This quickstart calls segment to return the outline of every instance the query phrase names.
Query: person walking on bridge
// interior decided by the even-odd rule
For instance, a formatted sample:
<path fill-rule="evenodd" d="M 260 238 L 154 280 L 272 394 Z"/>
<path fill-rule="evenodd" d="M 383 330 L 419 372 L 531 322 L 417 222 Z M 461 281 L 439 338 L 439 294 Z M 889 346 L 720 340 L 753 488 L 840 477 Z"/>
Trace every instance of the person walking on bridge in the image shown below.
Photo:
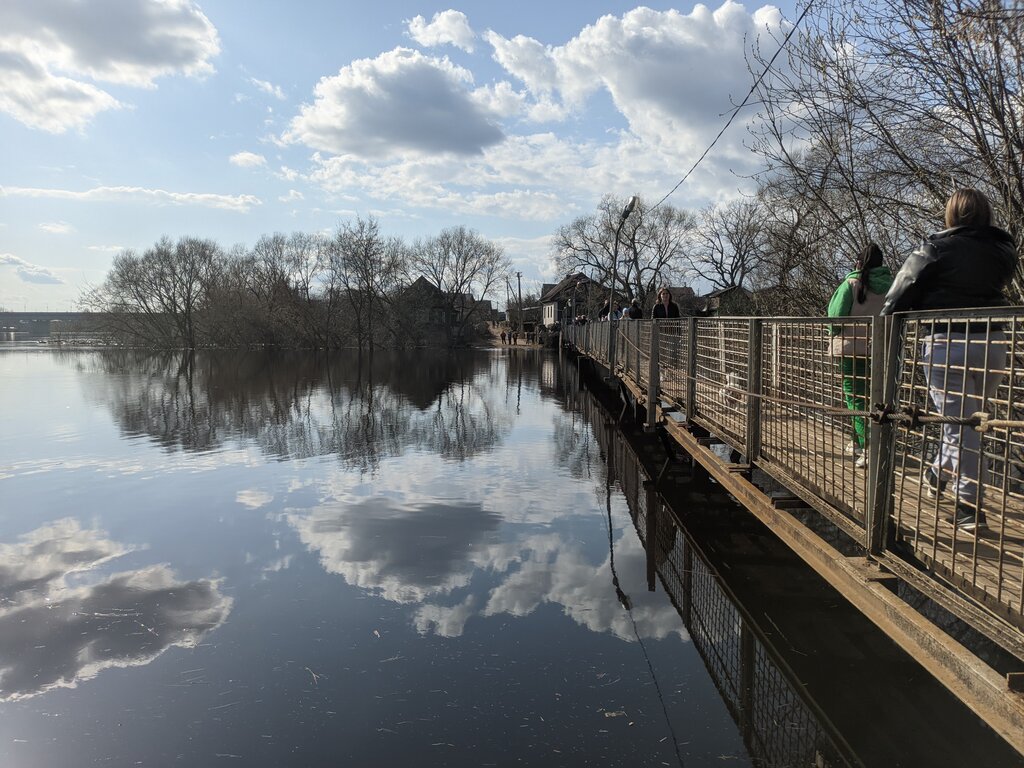
<path fill-rule="evenodd" d="M 885 265 L 882 251 L 877 244 L 871 243 L 859 253 L 853 270 L 847 274 L 835 291 L 828 306 L 828 316 L 836 318 L 875 316 L 880 314 L 886 294 L 893 282 L 893 276 L 889 267 Z M 863 322 L 851 322 L 846 324 L 832 326 L 830 348 L 832 356 L 838 360 L 842 376 L 842 387 L 847 408 L 852 411 L 866 411 L 868 406 L 867 396 L 870 380 L 868 341 L 870 337 L 870 325 Z M 866 442 L 867 430 L 865 419 L 860 416 L 852 417 L 854 433 L 848 452 L 856 457 L 855 467 L 862 469 L 867 466 Z"/>
<path fill-rule="evenodd" d="M 945 229 L 929 236 L 905 262 L 887 295 L 882 314 L 911 310 L 945 310 L 1006 306 L 1004 291 L 1017 268 L 1018 254 L 1011 235 L 994 225 L 991 204 L 983 193 L 974 189 L 960 189 L 953 193 L 945 207 Z M 986 400 L 994 396 L 1005 374 L 1008 349 L 1001 324 L 983 320 L 935 320 L 924 340 L 922 356 L 930 397 L 940 415 L 962 418 L 984 410 Z M 942 494 L 948 482 L 953 484 L 956 510 L 950 520 L 958 530 L 971 531 L 985 524 L 981 478 L 982 461 L 981 434 L 973 428 L 946 423 L 942 425 L 942 436 L 937 454 L 924 478 L 933 496 Z"/>
<path fill-rule="evenodd" d="M 680 311 L 678 306 L 672 299 L 672 294 L 668 287 L 663 287 L 658 291 L 657 298 L 657 303 L 654 307 L 652 313 L 652 319 L 657 319 L 680 318 Z"/>

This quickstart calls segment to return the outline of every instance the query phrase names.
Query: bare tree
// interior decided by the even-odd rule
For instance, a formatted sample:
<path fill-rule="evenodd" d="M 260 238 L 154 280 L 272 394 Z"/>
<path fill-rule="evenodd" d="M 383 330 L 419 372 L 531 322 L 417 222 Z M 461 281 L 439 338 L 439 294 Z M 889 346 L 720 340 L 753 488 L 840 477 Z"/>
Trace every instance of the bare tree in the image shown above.
<path fill-rule="evenodd" d="M 744 287 L 764 256 L 766 248 L 766 241 L 763 225 L 763 212 L 755 201 L 735 201 L 729 204 L 708 206 L 701 213 L 700 222 L 694 231 L 694 244 L 692 252 L 692 265 L 697 274 L 717 288 Z"/>
<path fill-rule="evenodd" d="M 692 213 L 665 205 L 652 210 L 640 200 L 624 225 L 620 236 L 619 265 L 613 270 L 615 232 L 626 201 L 607 194 L 600 203 L 596 213 L 580 217 L 558 229 L 552 238 L 556 263 L 561 274 L 583 272 L 599 283 L 609 287 L 614 273 L 616 278 L 615 293 L 628 301 L 636 297 L 646 304 L 661 284 L 678 282 L 687 275 L 686 250 L 689 235 L 696 221 Z"/>
<path fill-rule="evenodd" d="M 101 285 L 88 291 L 82 302 L 89 310 L 107 313 L 113 330 L 141 342 L 154 346 L 195 348 L 198 340 L 200 311 L 204 308 L 207 291 L 221 255 L 220 249 L 213 241 L 190 237 L 180 238 L 176 244 L 166 237 L 140 255 L 129 249 L 115 257 L 111 270 Z"/>
<path fill-rule="evenodd" d="M 358 346 L 372 348 L 376 341 L 375 324 L 378 317 L 394 300 L 396 294 L 406 275 L 406 248 L 400 238 L 382 236 L 378 221 L 372 217 L 365 220 L 357 217 L 356 221 L 342 224 L 335 237 L 330 268 L 332 285 L 340 294 L 350 309 L 350 320 L 353 322 Z"/>
<path fill-rule="evenodd" d="M 974 186 L 988 193 L 1019 246 L 1024 244 L 1024 117 L 1021 84 L 1024 80 L 1024 10 L 1019 3 L 1006 4 L 987 0 L 882 0 L 868 5 L 851 0 L 818 3 L 787 51 L 787 65 L 774 67 L 760 85 L 761 119 L 754 130 L 754 148 L 766 158 L 766 176 L 774 182 L 787 178 L 814 197 L 820 214 L 830 219 L 840 249 L 851 253 L 870 239 L 879 242 L 887 252 L 906 253 L 922 234 L 940 227 L 943 202 L 957 186 Z M 1024 295 L 1024 283 L 1019 274 L 1015 286 L 1018 298 Z"/>
<path fill-rule="evenodd" d="M 444 230 L 436 236 L 417 242 L 411 250 L 410 268 L 424 277 L 440 290 L 438 299 L 446 317 L 444 324 L 448 341 L 461 340 L 470 324 L 479 318 L 481 302 L 499 287 L 510 266 L 501 247 L 463 226 L 455 226 Z"/>

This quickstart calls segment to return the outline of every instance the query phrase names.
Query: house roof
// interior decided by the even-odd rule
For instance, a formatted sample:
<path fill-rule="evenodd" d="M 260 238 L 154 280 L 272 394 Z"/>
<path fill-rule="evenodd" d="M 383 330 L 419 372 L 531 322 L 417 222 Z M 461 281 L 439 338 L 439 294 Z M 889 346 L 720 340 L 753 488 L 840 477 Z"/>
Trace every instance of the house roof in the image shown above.
<path fill-rule="evenodd" d="M 542 295 L 540 300 L 542 304 L 557 301 L 564 292 L 571 291 L 576 284 L 594 285 L 598 284 L 582 273 L 574 273 L 569 275 L 551 288 Z"/>
<path fill-rule="evenodd" d="M 741 286 L 731 286 L 725 288 L 719 289 L 703 295 L 698 298 L 703 299 L 709 299 L 718 298 L 722 296 L 738 289 L 747 296 L 751 296 L 751 292 Z"/>

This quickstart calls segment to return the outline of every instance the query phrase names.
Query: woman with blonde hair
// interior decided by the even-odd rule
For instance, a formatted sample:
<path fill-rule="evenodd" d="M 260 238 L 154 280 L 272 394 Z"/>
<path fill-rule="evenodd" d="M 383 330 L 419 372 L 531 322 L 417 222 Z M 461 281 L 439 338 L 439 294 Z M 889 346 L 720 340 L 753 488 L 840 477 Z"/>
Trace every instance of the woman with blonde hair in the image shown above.
<path fill-rule="evenodd" d="M 986 196 L 976 189 L 960 189 L 953 193 L 945 206 L 945 229 L 929 236 L 903 265 L 887 295 L 882 314 L 911 310 L 941 310 L 1006 306 L 1004 291 L 1017 267 L 1018 256 L 1012 237 L 1004 230 L 993 225 L 992 208 Z M 1006 337 L 999 323 L 936 320 L 925 340 L 922 356 L 931 399 L 940 415 L 962 417 L 984 410 L 985 400 L 994 396 L 1002 380 L 1007 360 Z M 933 495 L 941 495 L 951 483 L 957 508 L 950 520 L 958 530 L 971 531 L 986 523 L 981 503 L 981 434 L 972 428 L 943 423 L 940 447 L 924 479 Z"/>

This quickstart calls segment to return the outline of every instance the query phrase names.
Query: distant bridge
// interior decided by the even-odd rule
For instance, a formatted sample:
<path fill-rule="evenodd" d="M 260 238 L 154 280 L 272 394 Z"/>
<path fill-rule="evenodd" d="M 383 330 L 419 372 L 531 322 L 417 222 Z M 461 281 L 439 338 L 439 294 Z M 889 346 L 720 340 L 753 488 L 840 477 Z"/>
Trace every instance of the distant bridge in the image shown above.
<path fill-rule="evenodd" d="M 627 401 L 645 409 L 647 426 L 664 430 L 785 543 L 1023 755 L 1024 746 L 1024 308 L 948 313 L 917 313 L 888 318 L 687 318 L 675 320 L 601 322 L 563 327 L 563 341 L 605 369 L 621 386 Z M 930 402 L 920 348 L 931 332 L 962 330 L 969 321 L 971 333 L 983 333 L 1008 358 L 997 394 L 985 403 L 985 413 L 964 413 L 951 421 L 982 433 L 973 461 L 980 462 L 986 525 L 967 532 L 947 519 L 955 509 L 954 493 L 931 495 L 924 477 L 941 439 L 943 417 Z M 869 429 L 867 467 L 858 469 L 849 449 L 855 430 L 843 396 L 843 375 L 828 348 L 831 327 L 864 338 L 871 366 L 858 369 L 871 408 L 859 412 Z M 967 625 L 948 634 L 911 605 L 924 596 Z M 997 646 L 986 652 L 968 638 L 972 628 Z M 971 371 L 948 367 L 950 382 Z"/>
<path fill-rule="evenodd" d="M 74 312 L 51 312 L 47 311 L 31 312 L 0 312 L 0 339 L 11 340 L 23 339 L 32 340 L 48 339 L 52 337 L 56 340 L 86 336 L 94 336 L 103 332 L 103 324 L 108 316 L 102 313 Z"/>

